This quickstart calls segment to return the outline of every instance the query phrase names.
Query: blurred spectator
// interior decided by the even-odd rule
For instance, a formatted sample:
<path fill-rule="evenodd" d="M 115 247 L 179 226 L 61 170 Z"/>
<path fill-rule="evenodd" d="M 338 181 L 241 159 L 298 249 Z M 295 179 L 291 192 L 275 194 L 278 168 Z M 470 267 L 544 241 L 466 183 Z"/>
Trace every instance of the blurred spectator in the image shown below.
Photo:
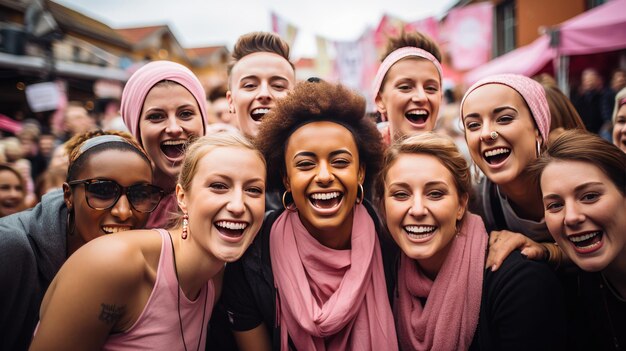
<path fill-rule="evenodd" d="M 96 124 L 94 118 L 91 117 L 82 103 L 75 101 L 69 102 L 65 113 L 63 127 L 64 125 L 64 134 L 61 138 L 62 142 L 71 138 L 72 136 L 81 134 L 96 129 Z"/>
<path fill-rule="evenodd" d="M 69 162 L 69 157 L 66 150 L 66 144 L 62 144 L 55 148 L 49 163 L 48 169 L 53 168 L 59 167 L 67 169 Z"/>
<path fill-rule="evenodd" d="M 6 164 L 0 164 L 0 217 L 4 217 L 23 210 L 25 207 L 25 183 L 23 178 L 19 172 L 12 167 Z"/>
<path fill-rule="evenodd" d="M 542 74 L 533 78 L 540 83 L 544 89 L 549 107 L 551 119 L 549 140 L 553 140 L 565 130 L 574 129 L 579 129 L 586 130 L 585 126 L 580 116 L 569 99 L 558 87 L 554 79 L 549 74 Z"/>
<path fill-rule="evenodd" d="M 615 145 L 619 147 L 622 151 L 626 152 L 626 88 L 623 88 L 616 94 L 613 113 L 613 123 L 612 140 Z"/>
<path fill-rule="evenodd" d="M 62 188 L 63 184 L 67 177 L 67 167 L 52 167 L 46 170 L 41 176 L 37 178 L 35 185 L 35 193 L 37 197 L 37 202 L 41 201 L 41 198 L 46 194 L 53 190 Z"/>
<path fill-rule="evenodd" d="M 209 94 L 208 99 L 210 103 L 209 107 L 211 112 L 215 119 L 212 123 L 219 123 L 228 124 L 236 128 L 238 128 L 237 120 L 236 116 L 229 111 L 229 107 L 228 102 L 226 98 L 227 87 L 223 86 L 218 86 L 212 90 Z"/>
<path fill-rule="evenodd" d="M 613 72 L 610 85 L 610 88 L 613 94 L 614 95 L 622 89 L 626 87 L 626 70 L 620 69 L 618 69 Z"/>
<path fill-rule="evenodd" d="M 610 113 L 607 104 L 607 92 L 604 88 L 602 78 L 594 68 L 587 68 L 582 73 L 580 86 L 577 92 L 573 94 L 572 101 L 582 120 L 588 131 L 598 134 L 605 121 L 610 120 Z"/>
<path fill-rule="evenodd" d="M 48 133 L 44 133 L 40 135 L 38 142 L 40 154 L 49 162 L 51 160 L 53 152 L 55 148 L 55 143 L 56 139 L 54 135 Z"/>
<path fill-rule="evenodd" d="M 467 161 L 471 163 L 471 157 L 465 140 L 465 136 L 462 123 L 459 117 L 460 107 L 460 101 L 463 95 L 462 87 L 458 85 L 453 88 L 444 90 L 444 100 L 437 119 L 437 123 L 434 130 L 435 132 L 449 136 L 455 143 L 458 149 Z"/>
<path fill-rule="evenodd" d="M 41 127 L 38 121 L 32 119 L 24 121 L 22 130 L 16 134 L 22 145 L 24 153 L 24 158 L 31 162 L 31 178 L 36 179 L 46 170 L 48 161 L 46 157 L 40 153 L 39 140 L 41 133 Z"/>
<path fill-rule="evenodd" d="M 111 130 L 122 131 L 128 132 L 128 129 L 124 123 L 119 111 L 120 109 L 120 101 L 115 99 L 109 99 L 102 102 L 104 105 L 100 122 L 103 131 L 107 131 Z"/>
<path fill-rule="evenodd" d="M 7 164 L 19 172 L 24 182 L 25 198 L 25 202 L 27 207 L 34 205 L 36 198 L 34 194 L 34 182 L 31 175 L 31 165 L 30 161 L 24 158 L 25 154 L 23 146 L 17 137 L 9 137 L 3 139 L 4 148 Z"/>

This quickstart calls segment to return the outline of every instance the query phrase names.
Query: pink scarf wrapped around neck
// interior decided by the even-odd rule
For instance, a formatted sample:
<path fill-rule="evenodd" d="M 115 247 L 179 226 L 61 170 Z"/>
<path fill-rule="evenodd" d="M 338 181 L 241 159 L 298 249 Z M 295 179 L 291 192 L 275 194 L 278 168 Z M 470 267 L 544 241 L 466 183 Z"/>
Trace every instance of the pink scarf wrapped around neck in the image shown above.
<path fill-rule="evenodd" d="M 394 307 L 401 350 L 466 350 L 470 347 L 477 326 L 481 302 L 485 255 L 487 249 L 488 237 L 482 220 L 479 216 L 468 213 L 465 218 L 459 234 L 454 238 L 447 256 L 435 280 L 430 280 L 419 268 L 416 261 L 402 254 L 400 260 L 396 302 Z M 422 299 L 426 299 L 426 304 L 422 305 Z"/>
<path fill-rule="evenodd" d="M 381 252 L 373 221 L 363 205 L 355 205 L 350 250 L 336 250 L 325 247 L 309 234 L 301 222 L 297 212 L 286 211 L 278 217 L 271 230 L 270 243 L 272 268 L 280 306 L 278 310 L 281 329 L 281 349 L 288 350 L 288 336 L 298 350 L 397 350 L 397 341 L 393 318 L 388 299 Z"/>

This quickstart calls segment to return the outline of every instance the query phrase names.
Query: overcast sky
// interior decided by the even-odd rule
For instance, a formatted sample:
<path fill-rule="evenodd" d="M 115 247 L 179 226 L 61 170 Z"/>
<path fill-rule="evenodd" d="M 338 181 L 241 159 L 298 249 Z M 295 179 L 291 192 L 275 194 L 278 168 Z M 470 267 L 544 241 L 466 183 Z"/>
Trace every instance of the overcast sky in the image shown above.
<path fill-rule="evenodd" d="M 168 24 L 183 47 L 194 47 L 220 45 L 226 45 L 231 49 L 238 36 L 248 32 L 261 30 L 266 31 L 271 30 L 270 12 L 273 11 L 299 28 L 298 36 L 293 49 L 293 58 L 316 55 L 315 35 L 320 35 L 332 40 L 353 40 L 358 38 L 365 28 L 377 25 L 383 14 L 387 13 L 409 22 L 431 16 L 440 17 L 456 0 L 260 0 L 105 0 L 53 0 L 92 17 L 114 28 L 162 24 Z"/>

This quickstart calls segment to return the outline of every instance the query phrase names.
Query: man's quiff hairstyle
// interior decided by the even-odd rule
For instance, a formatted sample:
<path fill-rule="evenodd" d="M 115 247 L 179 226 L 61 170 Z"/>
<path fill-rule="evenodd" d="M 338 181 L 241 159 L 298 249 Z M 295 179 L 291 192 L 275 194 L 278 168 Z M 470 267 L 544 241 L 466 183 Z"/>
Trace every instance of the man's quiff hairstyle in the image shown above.
<path fill-rule="evenodd" d="M 360 163 L 365 169 L 364 189 L 369 189 L 372 181 L 381 168 L 383 148 L 382 138 L 373 121 L 365 117 L 365 101 L 362 96 L 339 84 L 332 84 L 324 81 L 312 82 L 299 82 L 293 91 L 286 97 L 278 101 L 276 106 L 263 119 L 255 143 L 264 155 L 267 162 L 268 171 L 268 189 L 281 191 L 285 190 L 282 180 L 286 176 L 285 153 L 289 137 L 300 127 L 308 123 L 319 121 L 328 121 L 342 125 L 351 132 L 358 150 Z"/>
<path fill-rule="evenodd" d="M 265 32 L 251 32 L 240 37 L 235 44 L 231 55 L 231 59 L 228 65 L 228 75 L 230 76 L 232 70 L 236 63 L 244 57 L 251 54 L 262 52 L 274 53 L 284 58 L 295 71 L 295 67 L 289 58 L 290 52 L 289 45 L 279 36 L 273 33 Z"/>

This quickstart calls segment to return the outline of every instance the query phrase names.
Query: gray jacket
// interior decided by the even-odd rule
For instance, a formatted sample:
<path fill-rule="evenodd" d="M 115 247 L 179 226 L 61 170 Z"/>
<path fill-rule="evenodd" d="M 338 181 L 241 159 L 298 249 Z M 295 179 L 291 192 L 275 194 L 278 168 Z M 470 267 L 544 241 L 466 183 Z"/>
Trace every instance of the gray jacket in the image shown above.
<path fill-rule="evenodd" d="M 66 230 L 67 210 L 61 189 L 45 194 L 41 202 L 33 208 L 0 219 L 0 350 L 27 350 L 38 320 L 41 301 L 50 283 L 66 259 Z"/>

